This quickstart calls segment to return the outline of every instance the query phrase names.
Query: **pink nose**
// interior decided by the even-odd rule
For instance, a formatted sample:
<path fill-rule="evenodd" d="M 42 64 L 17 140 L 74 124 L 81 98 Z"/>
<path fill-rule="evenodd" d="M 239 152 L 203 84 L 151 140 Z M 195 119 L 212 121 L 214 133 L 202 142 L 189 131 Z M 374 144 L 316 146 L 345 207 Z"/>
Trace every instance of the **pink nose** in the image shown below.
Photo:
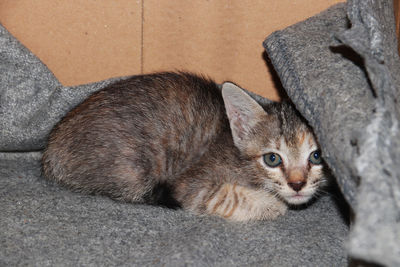
<path fill-rule="evenodd" d="M 288 184 L 294 191 L 298 192 L 303 188 L 306 183 L 307 182 L 301 181 L 297 181 L 295 182 L 289 182 Z"/>

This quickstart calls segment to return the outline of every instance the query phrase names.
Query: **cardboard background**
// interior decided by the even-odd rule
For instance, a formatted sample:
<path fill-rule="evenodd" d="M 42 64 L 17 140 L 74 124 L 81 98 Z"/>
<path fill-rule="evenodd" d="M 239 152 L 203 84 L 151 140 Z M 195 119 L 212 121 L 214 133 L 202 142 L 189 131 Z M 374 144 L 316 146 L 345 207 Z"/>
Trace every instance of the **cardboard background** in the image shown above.
<path fill-rule="evenodd" d="M 262 42 L 271 32 L 285 27 L 307 18 L 343 0 L 217 0 L 173 0 L 120 0 L 116 1 L 76 0 L 20 0 L 16 1 L 0 0 L 0 22 L 17 38 L 45 63 L 56 76 L 62 84 L 69 86 L 98 81 L 112 77 L 166 70 L 187 70 L 208 75 L 218 82 L 229 80 L 271 99 L 278 100 L 279 96 L 264 58 Z"/>

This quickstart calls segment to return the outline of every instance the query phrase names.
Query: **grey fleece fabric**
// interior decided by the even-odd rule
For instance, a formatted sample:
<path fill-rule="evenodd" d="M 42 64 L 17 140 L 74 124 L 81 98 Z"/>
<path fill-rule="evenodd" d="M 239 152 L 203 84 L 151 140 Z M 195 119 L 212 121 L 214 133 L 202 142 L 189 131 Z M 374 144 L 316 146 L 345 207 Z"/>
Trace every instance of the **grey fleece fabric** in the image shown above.
<path fill-rule="evenodd" d="M 0 151 L 4 152 L 8 151 L 12 152 L 19 151 L 37 151 L 43 149 L 45 144 L 47 135 L 54 125 L 74 106 L 81 102 L 91 93 L 104 87 L 115 79 L 100 82 L 76 87 L 63 87 L 48 69 L 37 57 L 32 54 L 24 47 L 0 25 L 0 97 L 0 127 L 1 131 L 0 142 Z"/>
<path fill-rule="evenodd" d="M 305 210 L 290 210 L 288 214 L 275 221 L 264 221 L 245 224 L 228 222 L 223 219 L 208 216 L 200 217 L 181 210 L 172 210 L 160 207 L 122 203 L 103 197 L 78 194 L 49 183 L 40 177 L 38 162 L 39 154 L 23 155 L 14 153 L 6 160 L 0 161 L 0 266 L 169 266 L 347 266 L 346 252 L 344 246 L 348 229 L 331 198 L 324 197 Z"/>
<path fill-rule="evenodd" d="M 63 115 L 91 93 L 107 85 L 112 80 L 70 88 L 62 86 L 42 63 L 0 26 L 0 266 L 176 266 L 347 266 L 345 243 L 348 234 L 348 227 L 340 212 L 334 197 L 324 196 L 306 209 L 291 210 L 284 216 L 275 221 L 254 222 L 248 224 L 228 222 L 222 219 L 207 216 L 199 217 L 188 212 L 157 207 L 116 202 L 105 197 L 78 194 L 46 181 L 41 175 L 40 166 L 41 151 L 44 147 L 46 138 L 50 130 Z"/>
<path fill-rule="evenodd" d="M 269 36 L 263 44 L 290 98 L 315 130 L 323 150 L 324 157 L 331 168 L 346 198 L 353 208 L 355 215 L 355 222 L 350 234 L 349 252 L 352 257 L 389 266 L 400 266 L 400 131 L 399 127 L 400 111 L 399 99 L 400 93 L 400 63 L 397 47 L 392 0 L 351 0 L 344 4 L 340 4 L 317 16 Z"/>

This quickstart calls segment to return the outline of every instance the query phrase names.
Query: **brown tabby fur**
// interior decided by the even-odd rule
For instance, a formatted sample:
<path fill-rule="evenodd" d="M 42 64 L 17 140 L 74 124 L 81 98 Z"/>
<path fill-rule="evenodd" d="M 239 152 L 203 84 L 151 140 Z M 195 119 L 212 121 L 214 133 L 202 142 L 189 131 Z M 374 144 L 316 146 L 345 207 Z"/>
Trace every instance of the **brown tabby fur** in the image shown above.
<path fill-rule="evenodd" d="M 122 201 L 146 203 L 157 203 L 173 206 L 177 205 L 200 214 L 212 214 L 235 220 L 271 219 L 285 213 L 288 204 L 300 204 L 309 200 L 324 180 L 321 166 L 313 165 L 307 160 L 309 153 L 317 148 L 314 137 L 309 129 L 290 104 L 278 103 L 260 106 L 245 93 L 231 84 L 224 84 L 222 91 L 213 81 L 187 73 L 160 73 L 133 77 L 116 83 L 94 94 L 70 112 L 52 131 L 42 161 L 45 176 L 75 190 L 86 193 L 103 194 Z M 262 156 L 271 150 L 279 152 L 282 148 L 288 155 L 281 166 L 272 169 L 263 165 Z M 306 186 L 297 193 L 286 185 L 292 181 L 306 181 Z M 249 110 L 240 111 L 248 105 L 239 101 L 249 102 Z M 299 146 L 305 147 L 307 155 L 300 151 Z M 301 192 L 310 190 L 305 198 Z M 237 95 L 239 102 L 232 101 Z"/>

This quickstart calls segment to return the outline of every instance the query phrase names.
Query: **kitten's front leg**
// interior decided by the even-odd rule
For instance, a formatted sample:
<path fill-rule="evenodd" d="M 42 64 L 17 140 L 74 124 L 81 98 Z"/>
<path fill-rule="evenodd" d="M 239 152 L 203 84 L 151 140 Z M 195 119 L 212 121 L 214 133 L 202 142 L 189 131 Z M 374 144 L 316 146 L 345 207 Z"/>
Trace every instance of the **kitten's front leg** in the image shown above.
<path fill-rule="evenodd" d="M 230 220 L 237 221 L 264 220 L 273 219 L 286 213 L 287 207 L 285 203 L 264 190 L 257 190 L 235 184 L 225 183 L 214 187 L 213 190 L 205 189 L 199 190 L 196 196 L 192 199 L 191 203 L 187 208 L 191 209 L 198 212 L 219 216 Z M 203 207 L 200 210 L 199 207 Z"/>

